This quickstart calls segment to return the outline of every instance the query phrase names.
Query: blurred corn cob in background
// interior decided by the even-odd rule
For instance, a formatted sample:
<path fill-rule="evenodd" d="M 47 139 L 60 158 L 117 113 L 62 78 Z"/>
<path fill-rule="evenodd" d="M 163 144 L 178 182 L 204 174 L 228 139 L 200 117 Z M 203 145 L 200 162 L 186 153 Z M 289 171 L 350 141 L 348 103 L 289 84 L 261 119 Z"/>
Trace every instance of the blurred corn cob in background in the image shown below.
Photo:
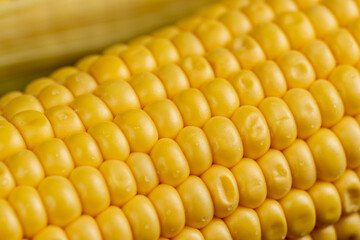
<path fill-rule="evenodd" d="M 13 0 L 4 2 L 0 1 L 0 96 L 9 90 L 23 88 L 27 82 L 41 76 L 47 75 L 54 69 L 63 65 L 73 63 L 81 57 L 89 53 L 98 52 L 108 45 L 121 41 L 127 41 L 134 37 L 172 22 L 193 12 L 198 8 L 216 0 L 105 0 Z"/>
<path fill-rule="evenodd" d="M 116 44 L 97 54 L 82 58 L 75 65 L 57 69 L 49 77 L 36 79 L 26 87 L 25 92 L 9 92 L 0 99 L 0 184 L 0 239 L 32 238 L 39 240 L 56 236 L 60 239 L 264 239 L 360 239 L 360 71 L 360 2 L 352 0 L 269 0 L 263 1 L 227 0 L 201 10 L 194 16 L 179 21 L 175 24 L 134 39 L 127 44 Z"/>

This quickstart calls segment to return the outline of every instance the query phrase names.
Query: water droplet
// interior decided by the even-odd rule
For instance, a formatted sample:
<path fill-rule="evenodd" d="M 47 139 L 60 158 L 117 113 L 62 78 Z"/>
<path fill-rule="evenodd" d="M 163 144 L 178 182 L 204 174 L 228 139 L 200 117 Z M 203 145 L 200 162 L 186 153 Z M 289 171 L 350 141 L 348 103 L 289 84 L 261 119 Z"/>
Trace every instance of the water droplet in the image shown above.
<path fill-rule="evenodd" d="M 315 128 L 315 124 L 311 124 L 311 128 Z"/>
<path fill-rule="evenodd" d="M 57 152 L 55 155 L 56 159 L 57 158 L 60 156 Z"/>
<path fill-rule="evenodd" d="M 68 115 L 64 113 L 60 114 L 59 115 L 59 119 L 65 120 L 68 119 Z"/>
<path fill-rule="evenodd" d="M 23 121 L 19 121 L 18 124 L 20 125 L 24 125 L 26 123 Z"/>
<path fill-rule="evenodd" d="M 208 217 L 206 216 L 205 216 L 200 220 L 203 222 L 207 221 Z"/>
<path fill-rule="evenodd" d="M 55 96 L 60 94 L 59 90 L 54 90 L 50 93 Z"/>
<path fill-rule="evenodd" d="M 230 205 L 227 209 L 229 211 L 230 211 L 234 208 L 235 204 Z"/>
<path fill-rule="evenodd" d="M 304 161 L 300 161 L 299 164 L 301 166 L 305 165 L 304 164 Z"/>
<path fill-rule="evenodd" d="M 287 173 L 286 169 L 281 169 L 279 173 L 280 173 L 281 176 L 286 176 L 287 174 Z"/>
<path fill-rule="evenodd" d="M 333 104 L 333 108 L 336 109 L 337 107 L 337 105 L 335 104 Z"/>
<path fill-rule="evenodd" d="M 130 192 L 132 189 L 131 185 L 130 187 L 129 185 L 126 189 L 127 192 Z"/>
<path fill-rule="evenodd" d="M 150 228 L 150 224 L 146 224 L 145 226 L 145 230 L 146 228 L 147 230 Z"/>
<path fill-rule="evenodd" d="M 5 128 L 3 125 L 0 125 L 0 129 Z"/>

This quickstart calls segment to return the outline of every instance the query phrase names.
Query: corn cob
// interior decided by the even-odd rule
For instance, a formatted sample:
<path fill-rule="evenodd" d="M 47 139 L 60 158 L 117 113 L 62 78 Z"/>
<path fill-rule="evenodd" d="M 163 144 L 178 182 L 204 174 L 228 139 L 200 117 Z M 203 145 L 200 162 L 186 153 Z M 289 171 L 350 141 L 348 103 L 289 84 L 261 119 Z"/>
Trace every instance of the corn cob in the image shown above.
<path fill-rule="evenodd" d="M 359 12 L 360 2 L 331 0 L 321 2 L 314 0 L 272 0 L 262 1 L 228 0 L 199 11 L 197 15 L 125 44 L 117 44 L 106 49 L 102 55 L 93 55 L 83 58 L 73 67 L 67 66 L 56 71 L 48 78 L 38 79 L 29 84 L 24 92 L 11 92 L 0 98 L 0 173 L 0 239 L 37 239 L 232 239 L 360 239 L 360 76 L 358 71 L 360 57 Z"/>

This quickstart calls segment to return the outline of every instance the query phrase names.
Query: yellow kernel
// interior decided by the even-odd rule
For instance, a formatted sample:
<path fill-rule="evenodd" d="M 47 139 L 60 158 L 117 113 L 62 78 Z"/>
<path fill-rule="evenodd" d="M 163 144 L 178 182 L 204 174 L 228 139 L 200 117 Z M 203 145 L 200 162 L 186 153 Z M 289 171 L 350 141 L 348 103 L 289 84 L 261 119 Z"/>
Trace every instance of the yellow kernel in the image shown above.
<path fill-rule="evenodd" d="M 341 201 L 340 196 L 337 191 L 337 190 L 333 184 L 327 182 L 317 181 L 308 191 L 313 201 L 315 207 L 316 213 L 316 225 L 320 227 L 330 225 L 338 221 L 341 215 L 342 211 Z"/>
<path fill-rule="evenodd" d="M 132 229 L 133 236 L 135 240 L 147 240 L 158 239 L 160 235 L 160 225 L 158 217 L 155 209 L 150 200 L 146 197 L 142 195 L 138 195 L 133 198 L 127 203 L 123 206 L 123 210 L 129 221 L 130 225 Z"/>
<path fill-rule="evenodd" d="M 167 26 L 154 31 L 154 32 L 151 33 L 153 37 L 157 38 L 161 38 L 170 39 L 179 33 L 181 31 L 175 26 L 170 26 L 172 25 L 168 26 Z"/>
<path fill-rule="evenodd" d="M 230 83 L 226 80 L 222 78 L 217 78 L 205 84 L 200 88 L 206 98 L 208 102 L 213 116 L 220 116 L 229 117 L 234 113 L 235 109 L 239 107 L 240 103 L 238 96 L 235 90 Z"/>
<path fill-rule="evenodd" d="M 46 87 L 55 83 L 53 79 L 42 77 L 44 78 L 39 78 L 34 80 L 27 85 L 25 91 L 26 94 L 28 94 L 32 95 L 37 96 L 40 91 Z"/>
<path fill-rule="evenodd" d="M 95 219 L 87 215 L 82 215 L 77 219 L 66 227 L 65 230 L 66 234 L 68 235 L 70 239 L 76 239 L 83 240 L 88 239 L 97 240 L 101 240 L 102 238 L 100 231 L 97 225 Z"/>
<path fill-rule="evenodd" d="M 194 32 L 199 38 L 202 42 L 207 50 L 210 50 L 218 47 L 222 47 L 226 46 L 231 39 L 231 36 L 225 25 L 218 21 L 213 19 L 208 19 L 210 20 L 205 20 L 200 23 L 196 28 Z"/>
<path fill-rule="evenodd" d="M 56 70 L 52 73 L 51 72 L 50 78 L 54 79 L 55 81 L 59 83 L 63 83 L 66 78 L 71 75 L 78 72 L 79 71 L 75 68 L 71 66 L 64 66 L 66 67 L 62 67 Z"/>
<path fill-rule="evenodd" d="M 127 67 L 123 61 L 119 58 L 116 56 L 108 55 L 104 55 L 99 57 L 95 60 L 93 62 L 90 66 L 88 71 L 97 81 L 97 82 L 101 83 L 108 80 L 121 79 L 126 80 L 130 77 L 130 73 Z"/>
<path fill-rule="evenodd" d="M 168 184 L 175 187 L 182 183 L 190 174 L 190 170 L 186 159 L 179 146 L 174 140 L 166 138 L 162 138 L 155 144 L 152 150 L 150 155 L 153 161 L 155 167 L 159 176 L 160 183 Z"/>
<path fill-rule="evenodd" d="M 19 91 L 11 91 L 5 94 L 1 97 L 0 98 L 0 110 L 4 110 L 3 109 L 9 102 L 18 97 L 23 95 L 23 93 Z"/>
<path fill-rule="evenodd" d="M 67 105 L 72 102 L 74 98 L 73 97 L 71 92 L 65 87 L 59 84 L 52 84 L 47 86 L 40 91 L 37 96 L 42 105 L 46 109 L 59 105 Z"/>
<path fill-rule="evenodd" d="M 179 195 L 175 188 L 165 184 L 159 184 L 148 196 L 155 208 L 159 217 L 160 224 L 161 230 L 161 236 L 168 237 L 173 237 L 179 233 L 183 228 L 185 224 L 185 211 L 183 206 Z"/>
<path fill-rule="evenodd" d="M 97 54 L 93 54 L 82 58 L 78 61 L 77 61 L 75 65 L 79 70 L 84 72 L 88 72 L 90 66 L 101 56 Z"/>
<path fill-rule="evenodd" d="M 259 45 L 254 39 L 247 35 L 244 35 L 234 38 L 231 43 L 230 41 L 229 48 L 233 53 L 239 61 L 242 68 L 249 69 L 253 68 L 255 65 L 261 62 L 265 61 L 266 58 L 264 53 Z"/>
<path fill-rule="evenodd" d="M 335 187 L 336 187 L 341 199 L 342 208 L 342 212 L 343 214 L 347 214 L 351 213 L 358 212 L 360 208 L 360 181 L 356 173 L 352 170 L 347 169 L 344 173 L 339 179 L 334 182 Z"/>
<path fill-rule="evenodd" d="M 212 68 L 207 60 L 203 57 L 195 55 L 191 55 L 182 59 L 182 60 L 179 64 L 182 68 L 188 77 L 189 81 L 191 87 L 195 88 L 199 88 L 200 87 L 207 82 L 211 80 L 215 77 Z"/>
<path fill-rule="evenodd" d="M 47 216 L 41 199 L 38 193 L 34 188 L 27 186 L 19 186 L 13 190 L 8 199 L 9 203 L 11 204 L 19 219 L 23 227 L 24 233 L 25 236 L 31 238 L 39 231 L 47 225 Z"/>
<path fill-rule="evenodd" d="M 241 105 L 248 105 L 257 106 L 264 97 L 264 91 L 261 84 L 259 79 L 258 78 L 252 71 L 248 70 L 241 70 L 238 72 L 230 78 L 230 82 L 233 86 L 237 93 L 238 94 Z"/>
<path fill-rule="evenodd" d="M 321 125 L 321 118 L 320 111 L 314 99 L 310 93 L 306 90 L 298 88 L 295 88 L 288 91 L 283 98 L 286 103 L 291 111 L 294 117 L 296 123 L 297 129 L 297 134 L 298 138 L 306 139 L 316 132 L 316 131 L 320 129 Z"/>
<path fill-rule="evenodd" d="M 323 2 L 323 4 L 331 10 L 336 17 L 340 24 L 340 25 L 344 26 L 346 25 L 357 18 L 358 18 L 359 14 L 359 11 L 356 2 L 352 0 L 328 0 Z"/>
<path fill-rule="evenodd" d="M 46 178 L 40 183 L 38 187 L 38 191 L 41 197 L 47 213 L 49 223 L 54 224 L 61 227 L 65 227 L 80 216 L 82 212 L 82 205 L 78 196 L 75 189 L 68 179 L 58 176 L 52 176 Z"/>
<path fill-rule="evenodd" d="M 11 191 L 15 188 L 16 184 L 12 175 L 7 166 L 2 162 L 0 162 L 0 199 L 5 198 L 9 195 Z"/>
<path fill-rule="evenodd" d="M 207 138 L 204 132 L 199 127 L 189 126 L 182 129 L 176 137 L 176 141 L 179 145 L 183 152 L 186 158 L 189 165 L 190 170 L 190 174 L 196 175 L 200 175 L 207 169 L 211 166 L 212 162 L 212 154 L 210 146 Z"/>
<path fill-rule="evenodd" d="M 257 160 L 257 164 L 258 163 L 264 175 L 266 181 L 267 189 L 267 196 L 275 199 L 279 199 L 283 197 L 290 191 L 292 184 L 292 178 L 290 169 L 287 161 L 285 157 L 281 152 L 277 150 L 271 149 L 267 153 Z"/>
<path fill-rule="evenodd" d="M 228 168 L 218 165 L 213 165 L 201 175 L 201 178 L 207 186 L 212 197 L 214 205 L 215 216 L 221 218 L 227 217 L 233 212 L 235 211 L 239 203 L 239 193 L 236 181 L 232 173 Z"/>
<path fill-rule="evenodd" d="M 131 109 L 126 111 L 121 114 L 117 115 L 114 121 L 120 128 L 122 132 L 123 132 L 129 143 L 131 152 L 136 151 L 148 153 L 152 148 L 158 139 L 158 133 L 155 125 L 151 119 L 145 111 L 138 109 Z"/>
<path fill-rule="evenodd" d="M 315 71 L 310 63 L 303 54 L 297 51 L 291 50 L 281 55 L 277 60 L 278 65 L 283 72 L 289 89 L 294 88 L 308 88 L 315 79 Z"/>
<path fill-rule="evenodd" d="M 126 163 L 130 169 L 135 179 L 138 193 L 146 195 L 159 184 L 159 181 L 157 173 L 150 156 L 144 153 L 132 152 L 134 153 L 131 153 Z"/>
<path fill-rule="evenodd" d="M 240 240 L 244 239 L 261 240 L 261 230 L 260 221 L 257 214 L 253 209 L 241 207 L 238 207 L 232 214 L 224 219 L 225 222 L 232 236 L 232 240 Z"/>
<path fill-rule="evenodd" d="M 217 116 L 208 120 L 203 128 L 204 132 L 208 138 L 212 151 L 213 155 L 213 162 L 220 165 L 224 166 L 228 168 L 232 167 L 240 161 L 243 156 L 243 150 L 242 141 L 238 132 L 234 124 L 227 118 L 221 116 Z"/>
<path fill-rule="evenodd" d="M 343 217 L 335 224 L 334 224 L 336 232 L 337 238 L 338 239 L 359 239 L 360 237 L 360 217 L 359 213 L 354 213 Z"/>
<path fill-rule="evenodd" d="M 328 81 L 320 79 L 316 81 L 310 86 L 309 91 L 312 95 L 316 101 L 320 111 L 321 115 L 322 123 L 322 127 L 331 127 L 336 123 L 343 117 L 344 113 L 344 106 L 341 98 L 338 92 L 332 84 Z"/>
<path fill-rule="evenodd" d="M 185 90 L 174 97 L 173 101 L 177 106 L 183 118 L 184 124 L 186 126 L 193 126 L 202 127 L 209 118 L 210 120 L 211 114 L 210 107 L 205 97 L 201 92 L 201 91 L 195 88 L 190 88 Z"/>
<path fill-rule="evenodd" d="M 334 55 L 338 64 L 344 64 L 353 65 L 357 63 L 359 61 L 360 57 L 360 51 L 359 47 L 354 38 L 347 29 L 343 28 L 339 28 L 334 30 L 327 35 L 324 40 L 328 44 Z"/>
<path fill-rule="evenodd" d="M 329 226 L 322 228 L 314 229 L 312 233 L 311 234 L 312 239 L 315 240 L 337 240 L 336 231 L 333 225 L 329 225 Z"/>
<path fill-rule="evenodd" d="M 89 93 L 94 91 L 98 85 L 94 78 L 90 75 L 86 73 L 82 72 L 81 72 L 74 74 L 67 77 L 64 83 L 64 86 L 70 90 L 75 97 L 85 93 Z"/>
<path fill-rule="evenodd" d="M 175 138 L 179 132 L 183 127 L 183 120 L 181 115 L 175 104 L 171 100 L 167 99 L 156 101 L 149 104 L 143 109 L 152 119 L 158 131 L 159 138 Z"/>
<path fill-rule="evenodd" d="M 212 219 L 214 215 L 214 208 L 211 196 L 205 184 L 199 177 L 195 176 L 189 176 L 183 183 L 176 188 L 180 196 L 185 209 L 186 225 L 196 228 L 201 228 L 207 225 Z"/>
<path fill-rule="evenodd" d="M 70 153 L 66 146 L 62 140 L 55 138 L 46 140 L 41 143 L 34 149 L 34 153 L 36 154 L 40 161 L 44 169 L 46 176 L 64 176 L 64 177 L 68 176 L 73 169 L 74 168 L 74 164 Z"/>
<path fill-rule="evenodd" d="M 126 110 L 133 108 L 140 108 L 139 100 L 130 84 L 123 80 L 108 80 L 102 84 L 95 90 L 94 94 L 100 98 L 109 108 L 114 115 L 118 114 Z"/>
<path fill-rule="evenodd" d="M 216 240 L 220 239 L 225 240 L 231 240 L 232 238 L 230 233 L 225 223 L 222 219 L 216 218 L 214 218 L 208 225 L 201 229 L 202 235 L 203 235 L 205 240 Z"/>
<path fill-rule="evenodd" d="M 105 188 L 108 188 L 110 196 L 111 203 L 112 205 L 121 206 L 127 202 L 136 195 L 137 190 L 137 186 L 134 177 L 126 163 L 118 160 L 109 160 L 102 163 L 99 169 L 103 176 L 105 180 L 106 184 Z"/>
<path fill-rule="evenodd" d="M 258 77 L 262 86 L 263 86 L 264 91 L 263 91 L 266 97 L 282 97 L 286 92 L 287 88 L 287 84 L 284 76 L 281 70 L 277 64 L 277 63 L 271 60 L 267 60 L 267 61 L 262 62 L 255 66 L 254 68 L 254 72 Z M 263 95 L 261 99 L 262 101 L 263 97 Z"/>
<path fill-rule="evenodd" d="M 263 48 L 265 53 L 269 59 L 275 59 L 281 54 L 289 50 L 290 49 L 290 45 L 285 35 L 279 27 L 273 23 L 269 22 L 270 23 L 265 23 L 255 26 L 251 33 L 251 34 L 258 42 L 262 47 Z"/>
<path fill-rule="evenodd" d="M 285 12 L 279 15 L 275 21 L 280 27 L 287 35 L 289 39 L 291 45 L 294 49 L 298 49 L 315 38 L 315 32 L 310 21 L 307 19 L 306 15 L 299 11 L 295 12 Z"/>
<path fill-rule="evenodd" d="M 228 50 L 224 48 L 214 48 L 206 53 L 205 57 L 212 67 L 214 71 L 216 77 L 227 78 L 231 76 L 240 70 L 240 66 L 234 55 Z"/>
<path fill-rule="evenodd" d="M 218 20 L 224 24 L 228 29 L 233 36 L 239 36 L 239 35 L 248 33 L 251 29 L 252 27 L 251 23 L 247 17 L 246 16 L 246 15 L 239 11 L 235 10 L 226 10 L 228 11 L 221 16 L 220 16 Z"/>
<path fill-rule="evenodd" d="M 113 45 L 112 45 L 103 50 L 103 55 L 110 55 L 119 56 L 121 52 L 122 52 L 128 48 L 128 45 L 122 43 L 118 43 Z"/>
<path fill-rule="evenodd" d="M 9 122 L 5 120 L 0 120 L 0 136 L 2 136 L 0 139 L 0 161 L 2 161 L 18 151 L 26 148 L 26 146 L 23 138 L 19 131 L 16 128 L 16 127 Z"/>
<path fill-rule="evenodd" d="M 52 225 L 48 225 L 40 231 L 34 236 L 33 240 L 46 240 L 51 239 L 64 240 L 68 240 L 68 238 L 66 235 L 66 234 L 63 229 L 57 226 Z"/>
<path fill-rule="evenodd" d="M 189 227 L 184 227 L 183 230 L 175 237 L 171 239 L 174 240 L 204 240 L 204 238 L 202 234 L 198 229 Z"/>
<path fill-rule="evenodd" d="M 98 145 L 102 154 L 103 158 L 106 160 L 111 159 L 115 159 L 125 161 L 129 155 L 130 151 L 130 148 L 126 138 L 122 132 L 116 124 L 112 122 L 101 122 L 91 127 L 88 131 L 90 135 L 94 138 Z"/>
<path fill-rule="evenodd" d="M 181 58 L 188 57 L 186 56 L 193 55 L 202 55 L 206 52 L 202 44 L 198 38 L 193 34 L 185 31 L 186 32 L 181 32 L 173 37 L 171 40 L 177 49 L 179 53 Z"/>
<path fill-rule="evenodd" d="M 97 167 L 103 162 L 103 157 L 97 144 L 90 134 L 85 132 L 77 132 L 68 136 L 64 141 L 68 148 L 73 158 L 75 166 L 90 166 Z"/>
<path fill-rule="evenodd" d="M 135 92 L 139 99 L 142 107 L 143 107 L 155 101 L 166 98 L 166 91 L 163 85 L 159 79 L 153 74 L 148 72 L 145 72 L 134 75 L 129 82 L 132 87 L 134 92 Z M 132 108 L 134 108 L 133 105 Z"/>
<path fill-rule="evenodd" d="M 83 213 L 95 216 L 102 211 L 108 207 L 110 203 L 110 197 L 105 180 L 100 171 L 95 168 L 88 166 L 81 166 L 74 169 L 70 175 L 69 179 L 77 191 L 82 205 Z"/>
<path fill-rule="evenodd" d="M 315 4 L 305 9 L 304 8 L 304 12 L 309 20 L 310 20 L 318 38 L 321 38 L 339 27 L 337 19 L 335 17 L 328 8 L 320 4 Z"/>
<path fill-rule="evenodd" d="M 236 110 L 231 118 L 231 119 L 239 132 L 243 144 L 244 150 L 244 156 L 256 159 L 267 152 L 270 147 L 270 133 L 266 121 L 264 117 L 257 107 L 250 106 L 242 106 Z"/>
<path fill-rule="evenodd" d="M 158 65 L 175 62 L 179 60 L 179 54 L 177 50 L 173 44 L 167 39 L 159 38 L 155 38 L 146 44 L 146 46 L 154 56 L 156 60 Z"/>
<path fill-rule="evenodd" d="M 3 107 L 3 113 L 4 117 L 10 120 L 17 114 L 21 112 L 30 110 L 35 111 L 42 113 L 44 112 L 44 110 L 41 104 L 38 99 L 31 95 L 27 95 L 25 94 L 17 97 L 13 99 L 9 102 Z"/>
<path fill-rule="evenodd" d="M 113 120 L 113 116 L 110 110 L 102 100 L 96 96 L 90 93 L 79 95 L 70 105 L 73 109 L 79 116 L 83 123 L 86 129 L 87 129 L 96 124 L 103 121 L 109 121 Z"/>
<path fill-rule="evenodd" d="M 11 172 L 17 185 L 25 185 L 29 186 L 36 187 L 44 177 L 44 171 L 42 166 L 39 160 L 33 152 L 28 150 L 21 150 L 16 153 L 4 161 L 7 166 Z M 1 189 L 6 189 L 6 187 L 2 186 Z M 6 177 L 6 173 L 2 175 Z M 11 179 L 8 183 L 11 183 Z"/>
<path fill-rule="evenodd" d="M 336 61 L 329 48 L 323 41 L 319 40 L 314 40 L 303 46 L 301 50 L 305 56 L 309 59 L 311 63 L 314 68 L 316 75 L 317 78 L 326 78 L 335 67 L 336 65 Z"/>
<path fill-rule="evenodd" d="M 302 139 L 297 139 L 294 143 L 284 150 L 283 153 L 288 162 L 292 176 L 292 183 L 294 187 L 305 190 L 311 187 L 316 181 L 316 168 L 312 154 L 307 144 Z"/>
<path fill-rule="evenodd" d="M 134 74 L 147 71 L 152 71 L 156 68 L 157 64 L 154 58 L 151 53 L 148 49 L 141 45 L 135 45 L 137 46 L 132 46 L 120 53 L 121 58 L 122 58 L 129 68 L 132 74 Z"/>
<path fill-rule="evenodd" d="M 271 6 L 274 11 L 276 15 L 280 14 L 284 12 L 294 11 L 298 11 L 298 8 L 295 2 L 291 0 L 292 1 L 284 0 L 267 0 L 268 4 Z"/>
<path fill-rule="evenodd" d="M 275 200 L 271 199 L 266 199 L 264 203 L 260 207 L 256 209 L 260 221 L 261 229 L 261 235 L 262 239 L 267 240 L 285 239 L 287 232 L 287 224 L 286 220 L 285 215 L 279 202 Z"/>
<path fill-rule="evenodd" d="M 344 104 L 346 114 L 353 115 L 360 113 L 360 75 L 357 69 L 351 66 L 345 65 L 341 65 L 336 67 L 329 77 L 329 81 L 333 84 L 340 94 Z"/>
<path fill-rule="evenodd" d="M 69 135 L 74 132 L 81 131 L 85 131 L 84 125 L 83 124 L 77 114 L 69 107 L 65 105 L 58 105 L 46 110 L 45 114 L 51 124 L 52 127 L 54 131 L 56 137 L 62 139 L 66 138 Z"/>
<path fill-rule="evenodd" d="M 240 162 L 231 169 L 237 183 L 239 189 L 239 193 L 240 197 L 239 204 L 244 207 L 255 208 L 259 207 L 265 199 L 267 195 L 267 188 L 265 179 L 261 169 L 257 163 L 253 160 L 248 158 L 243 158 Z"/>
<path fill-rule="evenodd" d="M 332 127 L 332 131 L 336 134 L 342 144 L 346 155 L 347 163 L 347 168 L 356 168 L 360 166 L 360 126 L 354 118 L 347 116 L 345 116 L 342 120 Z"/>
<path fill-rule="evenodd" d="M 311 232 L 315 228 L 316 218 L 315 207 L 313 202 L 309 194 L 305 191 L 296 189 L 292 189 L 284 198 L 279 201 L 282 207 L 286 217 L 288 229 L 288 237 L 301 237 L 305 236 Z"/>
<path fill-rule="evenodd" d="M 255 25 L 273 20 L 274 16 L 274 13 L 270 6 L 266 4 L 267 3 L 261 1 L 257 1 L 257 2 L 252 3 L 242 9 L 242 10 L 247 16 L 253 24 L 254 25 Z"/>
<path fill-rule="evenodd" d="M 23 232 L 22 227 L 14 211 L 6 200 L 2 199 L 0 199 L 0 238 L 3 239 L 7 239 L 12 240 L 21 239 L 23 236 Z"/>
<path fill-rule="evenodd" d="M 307 142 L 312 153 L 314 158 L 317 171 L 318 178 L 325 181 L 333 181 L 337 179 L 344 173 L 346 166 L 346 158 L 345 153 L 340 141 L 333 132 L 326 128 L 322 128 L 309 138 Z"/>
<path fill-rule="evenodd" d="M 156 74 L 163 84 L 166 90 L 168 98 L 171 99 L 176 95 L 181 92 L 189 88 L 190 86 L 189 82 L 186 75 L 183 71 L 179 66 L 175 64 L 169 63 L 170 64 L 165 64 L 161 66 L 157 69 Z"/>
<path fill-rule="evenodd" d="M 31 150 L 35 148 L 39 144 L 47 139 L 53 138 L 54 136 L 53 130 L 49 121 L 45 116 L 45 115 L 37 111 L 32 110 L 28 110 L 19 113 L 14 116 L 11 121 L 14 125 L 19 131 L 23 137 L 26 143 L 27 147 Z"/>
<path fill-rule="evenodd" d="M 270 131 L 271 141 L 271 145 L 272 147 L 280 150 L 284 149 L 292 144 L 295 140 L 297 133 L 296 123 L 292 114 L 290 110 L 286 104 L 282 99 L 274 97 L 265 98 L 260 104 L 259 108 L 266 120 Z"/>
<path fill-rule="evenodd" d="M 125 215 L 121 209 L 115 206 L 111 206 L 105 210 L 98 215 L 96 217 L 96 221 L 104 239 L 131 239 L 133 238 L 130 225 Z"/>

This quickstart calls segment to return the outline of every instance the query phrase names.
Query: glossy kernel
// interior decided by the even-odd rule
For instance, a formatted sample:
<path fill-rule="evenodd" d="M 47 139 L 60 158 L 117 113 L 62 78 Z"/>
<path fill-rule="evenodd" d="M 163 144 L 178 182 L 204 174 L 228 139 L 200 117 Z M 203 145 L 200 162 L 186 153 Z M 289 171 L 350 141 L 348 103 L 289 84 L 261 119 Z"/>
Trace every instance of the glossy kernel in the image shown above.
<path fill-rule="evenodd" d="M 234 55 L 227 49 L 223 48 L 214 48 L 206 53 L 205 57 L 212 67 L 214 71 L 215 76 L 218 77 L 223 78 L 227 78 L 231 76 L 240 70 L 240 66 Z"/>
<path fill-rule="evenodd" d="M 236 210 L 239 202 L 239 193 L 236 181 L 231 171 L 223 166 L 217 165 L 213 165 L 201 175 L 201 179 L 203 180 L 210 192 L 214 205 L 215 216 L 221 218 L 227 217 Z"/>
<path fill-rule="evenodd" d="M 118 79 L 122 79 L 126 80 L 130 77 L 130 73 L 124 62 L 119 58 L 115 56 L 107 55 L 106 55 L 98 57 L 96 60 L 95 59 L 89 68 L 89 73 L 100 83 L 105 82 L 103 81 Z"/>
<path fill-rule="evenodd" d="M 41 113 L 45 112 L 39 100 L 34 97 L 35 96 L 25 94 L 21 95 L 14 98 L 5 105 L 3 107 L 3 115 L 9 120 L 10 120 L 17 114 L 22 112 L 31 110 L 33 111 L 37 111 Z"/>
<path fill-rule="evenodd" d="M 97 225 L 95 219 L 87 215 L 82 215 L 77 219 L 66 227 L 65 230 L 66 234 L 68 235 L 70 239 L 75 239 L 84 240 L 88 239 L 97 240 L 101 240 L 102 238 L 100 231 Z"/>
<path fill-rule="evenodd" d="M 307 143 L 313 155 L 317 171 L 318 178 L 325 181 L 333 181 L 337 179 L 344 173 L 346 166 L 346 158 L 345 153 L 340 141 L 333 132 L 328 129 L 322 128 L 313 135 L 308 139 L 307 138 Z"/>
<path fill-rule="evenodd" d="M 190 83 L 190 86 L 194 88 L 198 88 L 200 87 L 211 80 L 215 77 L 212 68 L 207 60 L 203 57 L 196 55 L 190 55 L 190 56 L 183 58 L 179 64 L 187 75 Z"/>
<path fill-rule="evenodd" d="M 270 131 L 271 141 L 271 146 L 277 149 L 281 150 L 289 146 L 294 142 L 297 135 L 297 131 L 296 124 L 295 120 L 290 110 L 284 101 L 279 98 L 271 97 L 266 98 L 260 103 L 259 108 L 266 120 Z"/>
<path fill-rule="evenodd" d="M 0 162 L 0 196 L 1 200 L 2 198 L 6 199 L 7 197 L 16 185 L 16 184 L 12 175 L 7 166 L 2 162 Z"/>
<path fill-rule="evenodd" d="M 159 176 L 160 183 L 164 183 L 175 187 L 182 183 L 190 174 L 190 170 L 187 161 L 178 144 L 174 140 L 166 138 L 161 138 L 163 139 L 158 140 L 152 150 L 150 155 L 153 161 L 155 167 Z"/>
<path fill-rule="evenodd" d="M 149 152 L 158 139 L 158 133 L 154 123 L 146 112 L 142 110 L 138 109 L 131 109 L 126 111 L 121 114 L 117 115 L 114 121 L 120 128 L 123 133 L 127 139 L 129 143 L 131 152 L 136 151 L 148 153 Z"/>
<path fill-rule="evenodd" d="M 240 198 L 239 203 L 242 206 L 252 208 L 256 208 L 260 206 L 266 198 L 267 194 L 267 190 L 266 181 L 261 169 L 257 163 L 253 160 L 248 158 L 243 158 L 240 162 L 231 169 L 238 186 Z"/>
<path fill-rule="evenodd" d="M 185 32 L 181 32 L 173 37 L 171 40 L 177 49 L 182 59 L 183 58 L 187 56 L 195 54 L 198 55 L 202 55 L 206 52 L 202 44 L 198 38 L 193 34 L 189 32 L 183 31 Z"/>
<path fill-rule="evenodd" d="M 235 109 L 239 107 L 240 103 L 238 96 L 235 90 L 230 83 L 226 80 L 222 78 L 217 78 L 205 84 L 201 88 L 201 90 L 208 102 L 213 116 L 220 116 L 229 117 L 234 113 Z"/>
<path fill-rule="evenodd" d="M 55 106 L 62 105 L 66 105 L 70 104 L 73 100 L 74 99 L 72 93 L 67 88 L 62 85 L 58 84 L 51 84 L 44 88 L 38 93 L 37 97 L 45 109 L 48 109 Z"/>
<path fill-rule="evenodd" d="M 228 228 L 223 220 L 218 218 L 214 218 L 207 226 L 202 229 L 201 230 L 205 240 L 215 240 L 219 239 L 226 240 L 231 240 L 232 238 Z"/>
<path fill-rule="evenodd" d="M 4 160 L 13 154 L 21 150 L 26 148 L 25 142 L 22 136 L 18 130 L 17 131 L 16 127 L 9 122 L 5 120 L 0 120 L 0 136 L 2 136 L 2 138 L 0 138 L 0 161 Z"/>
<path fill-rule="evenodd" d="M 325 35 L 338 28 L 338 21 L 329 9 L 323 5 L 319 4 L 315 4 L 310 7 L 304 9 L 304 12 L 312 24 L 316 33 L 317 37 L 320 38 L 324 37 Z"/>
<path fill-rule="evenodd" d="M 354 213 L 359 211 L 360 207 L 360 181 L 358 175 L 352 170 L 347 169 L 344 173 L 339 179 L 334 182 L 335 187 L 336 187 L 341 199 L 342 209 L 342 213 L 345 214 Z"/>
<path fill-rule="evenodd" d="M 205 20 L 198 26 L 197 27 L 194 32 L 199 38 L 202 42 L 207 50 L 214 49 L 212 48 L 222 47 L 226 45 L 227 45 L 231 38 L 230 32 L 227 29 L 222 23 L 216 20 L 210 19 L 212 20 Z"/>
<path fill-rule="evenodd" d="M 234 124 L 227 118 L 221 116 L 217 116 L 212 118 L 208 120 L 203 129 L 208 138 L 213 155 L 213 162 L 215 163 L 229 168 L 232 167 L 240 161 L 243 156 L 243 150 L 242 141 L 238 132 Z"/>
<path fill-rule="evenodd" d="M 14 240 L 21 239 L 23 235 L 23 232 L 22 227 L 14 211 L 6 200 L 2 199 L 0 199 L 0 238 L 3 239 Z"/>

